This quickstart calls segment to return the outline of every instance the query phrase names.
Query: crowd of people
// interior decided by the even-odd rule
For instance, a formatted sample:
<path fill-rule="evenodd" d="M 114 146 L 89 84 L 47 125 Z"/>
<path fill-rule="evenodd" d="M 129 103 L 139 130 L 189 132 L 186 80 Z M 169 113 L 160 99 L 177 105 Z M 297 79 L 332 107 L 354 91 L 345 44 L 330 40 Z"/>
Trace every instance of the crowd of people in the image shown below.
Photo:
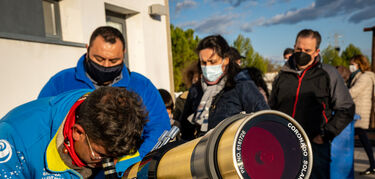
<path fill-rule="evenodd" d="M 315 179 L 330 178 L 331 142 L 356 116 L 361 119 L 355 123 L 355 131 L 364 147 L 369 158 L 370 168 L 360 174 L 375 174 L 375 165 L 372 147 L 365 132 L 369 127 L 370 116 L 373 112 L 373 104 L 375 76 L 370 70 L 368 60 L 362 55 L 353 57 L 350 62 L 350 72 L 344 67 L 335 67 L 322 63 L 320 52 L 321 37 L 319 32 L 309 29 L 301 30 L 296 36 L 294 49 L 289 48 L 284 51 L 285 64 L 275 78 L 270 91 L 267 86 L 259 69 L 252 67 L 241 68 L 243 56 L 234 48 L 229 46 L 226 40 L 220 35 L 207 36 L 200 41 L 196 49 L 198 57 L 194 63 L 188 65 L 184 72 L 184 82 L 188 89 L 175 99 L 166 89 L 157 89 L 149 79 L 125 66 L 123 59 L 126 52 L 124 36 L 116 29 L 108 26 L 104 26 L 96 29 L 92 34 L 85 54 L 79 58 L 76 67 L 63 70 L 52 77 L 43 88 L 36 100 L 17 107 L 0 120 L 0 136 L 1 154 L 0 177 L 40 178 L 49 177 L 89 178 L 101 175 L 101 161 L 105 158 L 115 158 L 116 171 L 121 174 L 132 164 L 141 160 L 153 147 L 162 133 L 173 125 L 178 126 L 181 131 L 178 140 L 189 141 L 204 135 L 225 119 L 239 113 L 249 113 L 269 109 L 277 110 L 286 113 L 300 123 L 311 142 L 313 155 L 313 166 L 310 178 Z"/>

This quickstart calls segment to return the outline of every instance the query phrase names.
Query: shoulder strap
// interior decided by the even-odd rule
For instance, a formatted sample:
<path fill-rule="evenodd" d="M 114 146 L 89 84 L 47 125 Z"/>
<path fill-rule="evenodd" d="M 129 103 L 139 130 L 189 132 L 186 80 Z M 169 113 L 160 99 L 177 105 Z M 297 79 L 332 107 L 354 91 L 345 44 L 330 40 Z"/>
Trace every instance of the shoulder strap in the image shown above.
<path fill-rule="evenodd" d="M 226 89 L 224 89 L 220 91 L 214 98 L 209 110 L 209 114 L 210 116 L 213 111 L 214 110 L 216 109 L 216 105 L 220 99 L 223 94 L 225 90 Z"/>

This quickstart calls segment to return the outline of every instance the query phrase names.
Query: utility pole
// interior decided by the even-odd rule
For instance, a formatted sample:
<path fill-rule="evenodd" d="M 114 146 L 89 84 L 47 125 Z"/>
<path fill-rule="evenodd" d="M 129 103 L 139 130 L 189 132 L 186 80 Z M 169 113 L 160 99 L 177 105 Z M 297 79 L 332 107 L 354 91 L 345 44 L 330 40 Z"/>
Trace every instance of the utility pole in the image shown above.
<path fill-rule="evenodd" d="M 335 44 L 334 49 L 339 53 L 340 52 L 339 39 L 340 38 L 343 36 L 337 33 L 335 33 L 334 36 L 334 46 Z"/>
<path fill-rule="evenodd" d="M 371 27 L 364 28 L 365 33 L 367 31 L 371 31 L 373 32 L 372 39 L 372 47 L 371 62 L 372 69 L 374 72 L 375 68 L 375 26 Z"/>

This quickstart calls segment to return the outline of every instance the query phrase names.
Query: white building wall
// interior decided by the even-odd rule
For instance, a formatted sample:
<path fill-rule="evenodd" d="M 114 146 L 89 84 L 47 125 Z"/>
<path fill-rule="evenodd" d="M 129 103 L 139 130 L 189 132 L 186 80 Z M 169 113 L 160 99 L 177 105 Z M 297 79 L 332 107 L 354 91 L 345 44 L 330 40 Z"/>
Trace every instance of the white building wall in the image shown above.
<path fill-rule="evenodd" d="M 0 39 L 0 54 L 2 54 L 2 65 L 0 65 L 0 80 L 2 84 L 0 90 L 0 118 L 13 108 L 19 105 L 37 98 L 40 91 L 49 78 L 61 70 L 75 66 L 77 62 L 77 58 L 72 57 L 78 57 L 86 50 L 83 48 L 38 43 L 4 39 Z"/>
<path fill-rule="evenodd" d="M 168 59 L 167 36 L 165 16 L 162 16 L 160 21 L 151 18 L 148 13 L 148 9 L 151 4 L 160 4 L 164 5 L 164 0 L 64 0 L 59 3 L 60 7 L 60 11 L 63 41 L 66 41 L 87 44 L 93 30 L 99 26 L 106 25 L 105 14 L 105 3 L 128 9 L 137 12 L 126 19 L 126 24 L 129 65 L 130 70 L 140 73 L 149 78 L 157 88 L 163 88 L 169 90 L 173 84 L 170 84 L 170 77 L 168 65 Z M 0 65 L 0 79 L 3 85 L 0 91 L 0 117 L 4 116 L 11 109 L 26 102 L 36 99 L 40 91 L 49 78 L 58 72 L 64 69 L 75 66 L 79 57 L 86 52 L 86 48 L 23 41 L 3 39 L 0 38 L 0 52 L 2 55 L 2 65 Z"/>

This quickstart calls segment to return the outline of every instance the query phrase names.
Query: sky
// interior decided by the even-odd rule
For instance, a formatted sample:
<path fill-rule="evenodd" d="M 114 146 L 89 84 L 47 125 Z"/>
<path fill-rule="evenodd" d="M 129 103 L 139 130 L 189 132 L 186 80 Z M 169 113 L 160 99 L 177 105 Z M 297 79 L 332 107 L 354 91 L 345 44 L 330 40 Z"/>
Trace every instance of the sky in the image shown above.
<path fill-rule="evenodd" d="M 364 32 L 364 27 L 371 27 L 375 26 L 375 0 L 169 0 L 170 16 L 170 23 L 185 30 L 190 28 L 194 30 L 196 35 L 202 38 L 209 35 L 220 34 L 228 41 L 229 45 L 233 45 L 233 42 L 239 34 L 249 38 L 255 51 L 274 62 L 282 63 L 283 59 L 282 54 L 285 48 L 289 47 L 293 48 L 296 36 L 299 31 L 306 28 L 319 31 L 322 37 L 321 50 L 325 49 L 329 45 L 333 46 L 338 45 L 343 51 L 350 43 L 360 48 L 363 53 L 371 58 L 372 32 Z"/>

